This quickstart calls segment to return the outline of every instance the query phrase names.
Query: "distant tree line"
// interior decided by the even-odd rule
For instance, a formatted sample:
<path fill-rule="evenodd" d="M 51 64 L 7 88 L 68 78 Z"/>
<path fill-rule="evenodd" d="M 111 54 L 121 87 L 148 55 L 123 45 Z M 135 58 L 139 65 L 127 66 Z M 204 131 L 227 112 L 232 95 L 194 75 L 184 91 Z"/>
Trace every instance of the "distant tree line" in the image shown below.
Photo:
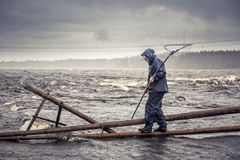
<path fill-rule="evenodd" d="M 168 64 L 170 68 L 177 69 L 177 68 L 184 69 L 188 69 L 186 68 L 193 69 L 229 69 L 240 68 L 240 50 L 234 51 L 236 50 L 231 50 L 233 51 L 210 51 L 192 52 L 186 53 L 179 56 L 176 56 L 171 59 Z"/>
<path fill-rule="evenodd" d="M 5 61 L 0 62 L 0 68 L 6 68 L 37 69 L 77 69 L 81 68 L 92 69 L 103 69 L 107 68 L 112 69 L 139 69 L 146 68 L 147 65 L 140 56 L 135 56 L 131 57 L 110 59 L 100 59 L 90 60 L 72 59 L 52 61 L 34 61 L 14 62 L 16 61 L 8 62 L 3 62 Z M 195 52 L 179 53 L 173 56 L 167 61 L 166 66 L 169 69 L 240 69 L 240 50 L 233 50 L 229 51 L 207 51 Z M 168 54 L 164 54 L 158 55 L 163 61 Z"/>

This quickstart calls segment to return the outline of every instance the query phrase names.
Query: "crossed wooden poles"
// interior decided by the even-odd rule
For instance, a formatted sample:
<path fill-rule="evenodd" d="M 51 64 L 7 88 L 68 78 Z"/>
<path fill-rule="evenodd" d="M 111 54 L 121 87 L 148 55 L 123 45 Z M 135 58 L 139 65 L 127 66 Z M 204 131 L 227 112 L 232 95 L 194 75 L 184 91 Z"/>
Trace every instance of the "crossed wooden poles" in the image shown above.
<path fill-rule="evenodd" d="M 41 139 L 61 139 L 64 137 L 51 133 L 59 133 L 75 131 L 97 129 L 102 129 L 108 133 L 90 134 L 72 135 L 66 138 L 76 137 L 91 138 L 111 138 L 134 137 L 151 137 L 155 136 L 162 137 L 160 136 L 179 135 L 195 134 L 208 133 L 227 132 L 240 131 L 240 125 L 232 126 L 226 126 L 206 128 L 184 129 L 175 130 L 167 131 L 166 133 L 156 132 L 149 133 L 129 132 L 122 132 L 118 133 L 110 128 L 115 127 L 131 126 L 134 125 L 144 124 L 144 119 L 121 120 L 117 121 L 100 122 L 88 116 L 69 106 L 63 102 L 36 88 L 32 86 L 28 85 L 24 88 L 42 97 L 43 99 L 41 103 L 29 124 L 26 131 L 22 131 L 0 132 L 0 140 L 18 140 Z M 240 106 L 235 106 L 237 107 L 232 107 L 216 109 L 211 109 L 178 114 L 167 115 L 166 118 L 167 121 L 181 120 L 197 118 L 215 116 L 219 115 L 239 113 L 240 111 Z M 40 117 L 38 115 L 43 106 L 43 105 L 46 100 L 51 101 L 59 107 L 57 117 L 55 121 Z M 90 124 L 79 125 L 75 126 L 66 126 L 66 124 L 60 123 L 60 120 L 62 109 L 66 110 L 90 123 Z M 42 129 L 36 130 L 30 130 L 34 122 L 37 118 L 51 122 L 55 124 L 55 128 Z M 59 125 L 65 126 L 60 128 Z"/>

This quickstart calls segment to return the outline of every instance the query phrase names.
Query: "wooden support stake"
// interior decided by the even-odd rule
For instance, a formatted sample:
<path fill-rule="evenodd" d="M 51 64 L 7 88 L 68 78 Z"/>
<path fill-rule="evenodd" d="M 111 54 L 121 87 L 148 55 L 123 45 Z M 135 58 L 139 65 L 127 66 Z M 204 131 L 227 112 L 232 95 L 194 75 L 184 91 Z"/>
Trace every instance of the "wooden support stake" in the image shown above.
<path fill-rule="evenodd" d="M 77 116 L 93 124 L 96 123 L 100 124 L 101 123 L 96 120 L 86 115 L 71 107 L 61 101 L 60 101 L 57 99 L 49 95 L 48 95 L 42 91 L 33 87 L 29 85 L 26 85 L 24 88 L 44 98 L 45 99 L 46 99 L 63 108 Z M 106 127 L 103 129 L 109 133 L 116 133 L 115 131 L 109 128 Z"/>
<path fill-rule="evenodd" d="M 36 119 L 36 118 L 39 114 L 42 108 L 44 103 L 45 103 L 45 101 L 47 100 L 43 99 L 40 105 L 35 113 L 28 126 L 26 130 L 28 130 L 26 131 L 30 130 L 33 124 Z"/>
<path fill-rule="evenodd" d="M 42 129 L 38 130 L 24 131 L 14 131 L 10 132 L 0 133 L 0 137 L 20 136 L 29 135 L 43 134 L 54 133 L 64 132 L 75 131 L 83 130 L 98 129 L 102 127 L 102 124 L 98 123 L 83 125 L 56 128 Z M 220 115 L 238 113 L 240 113 L 240 106 L 236 107 L 233 107 L 217 109 L 213 109 L 207 110 L 184 113 L 169 115 L 166 116 L 166 120 L 168 121 L 181 120 L 191 119 L 196 118 L 213 116 Z M 113 121 L 105 122 L 103 123 L 105 127 L 119 127 L 136 125 L 144 123 L 144 119 L 132 119 L 134 120 L 129 120 Z"/>
<path fill-rule="evenodd" d="M 63 107 L 59 107 L 59 108 L 56 120 L 55 127 L 59 127 L 58 126 L 60 119 L 62 108 Z"/>

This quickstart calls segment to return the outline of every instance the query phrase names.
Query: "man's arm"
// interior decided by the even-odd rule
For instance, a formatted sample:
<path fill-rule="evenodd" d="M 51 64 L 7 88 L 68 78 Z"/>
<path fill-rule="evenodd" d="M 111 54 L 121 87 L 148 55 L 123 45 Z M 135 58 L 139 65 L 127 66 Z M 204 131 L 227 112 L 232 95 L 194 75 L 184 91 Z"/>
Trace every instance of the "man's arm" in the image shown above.
<path fill-rule="evenodd" d="M 166 74 L 165 68 L 164 64 L 162 65 L 162 62 L 158 61 L 157 62 L 156 64 L 155 62 L 153 69 L 154 69 L 154 73 L 156 73 L 155 78 L 154 76 L 154 81 L 158 81 L 163 78 Z M 161 65 L 163 66 L 159 69 L 158 71 L 158 69 Z"/>

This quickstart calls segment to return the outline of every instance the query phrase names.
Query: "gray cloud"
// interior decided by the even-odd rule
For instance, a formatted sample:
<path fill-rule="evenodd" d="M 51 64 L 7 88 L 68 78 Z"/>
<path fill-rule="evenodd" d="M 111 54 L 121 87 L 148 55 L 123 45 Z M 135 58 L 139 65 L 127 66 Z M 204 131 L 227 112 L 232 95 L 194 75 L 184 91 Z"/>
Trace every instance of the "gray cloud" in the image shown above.
<path fill-rule="evenodd" d="M 96 40 L 106 42 L 110 42 L 110 38 L 108 32 L 105 30 L 100 30 L 96 32 L 95 33 L 94 38 L 95 36 Z"/>
<path fill-rule="evenodd" d="M 239 11 L 240 1 L 238 0 L 213 0 L 209 1 L 203 0 L 202 1 L 196 0 L 185 0 L 173 1 L 169 1 L 165 0 L 164 5 L 174 10 L 183 10 L 192 15 L 199 16 L 205 19 L 212 20 L 219 20 L 221 19 L 225 21 L 225 20 L 230 22 L 231 21 L 235 23 L 235 22 L 239 24 L 240 23 L 240 19 L 239 15 L 240 15 Z"/>
<path fill-rule="evenodd" d="M 239 28 L 240 22 L 238 7 L 240 3 L 238 0 L 178 0 L 171 1 L 167 0 L 125 0 L 121 1 L 103 0 L 50 0 L 33 1 L 31 0 L 2 0 L 0 7 L 0 18 L 1 22 L 0 29 L 0 47 L 3 48 L 55 48 L 67 48 L 96 47 L 101 46 L 105 47 L 122 46 L 141 46 L 168 43 L 182 42 L 183 38 L 183 31 L 186 31 L 186 39 L 189 41 L 200 41 L 228 39 L 233 39 L 240 36 Z"/>

